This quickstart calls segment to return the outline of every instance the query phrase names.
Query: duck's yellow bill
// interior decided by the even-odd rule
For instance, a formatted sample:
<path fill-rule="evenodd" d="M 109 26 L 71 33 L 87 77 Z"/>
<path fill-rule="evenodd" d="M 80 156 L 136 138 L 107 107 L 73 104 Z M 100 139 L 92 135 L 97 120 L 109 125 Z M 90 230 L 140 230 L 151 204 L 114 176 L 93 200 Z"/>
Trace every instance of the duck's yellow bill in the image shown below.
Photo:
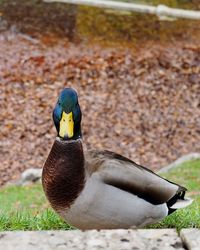
<path fill-rule="evenodd" d="M 60 125 L 59 136 L 62 138 L 66 137 L 68 138 L 72 138 L 74 134 L 74 126 L 73 115 L 71 111 L 69 114 L 68 114 L 63 111 L 61 120 L 60 121 Z"/>

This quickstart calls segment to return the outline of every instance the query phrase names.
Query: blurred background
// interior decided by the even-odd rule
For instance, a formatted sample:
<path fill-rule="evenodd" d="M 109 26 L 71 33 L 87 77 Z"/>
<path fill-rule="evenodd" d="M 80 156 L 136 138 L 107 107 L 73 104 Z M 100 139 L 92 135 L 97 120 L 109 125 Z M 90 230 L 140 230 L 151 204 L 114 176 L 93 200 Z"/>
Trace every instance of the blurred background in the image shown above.
<path fill-rule="evenodd" d="M 196 20 L 170 18 L 153 15 L 61 3 L 46 3 L 40 0 L 0 0 L 0 178 L 0 185 L 17 179 L 22 171 L 29 168 L 41 168 L 44 163 L 56 135 L 56 131 L 52 121 L 52 110 L 56 102 L 59 92 L 65 87 L 74 87 L 78 92 L 83 114 L 82 129 L 84 142 L 88 148 L 109 149 L 129 157 L 136 162 L 152 169 L 157 170 L 183 155 L 193 152 L 200 152 L 200 21 Z M 150 5 L 164 4 L 170 7 L 192 10 L 200 10 L 200 0 L 136 0 L 131 2 Z"/>

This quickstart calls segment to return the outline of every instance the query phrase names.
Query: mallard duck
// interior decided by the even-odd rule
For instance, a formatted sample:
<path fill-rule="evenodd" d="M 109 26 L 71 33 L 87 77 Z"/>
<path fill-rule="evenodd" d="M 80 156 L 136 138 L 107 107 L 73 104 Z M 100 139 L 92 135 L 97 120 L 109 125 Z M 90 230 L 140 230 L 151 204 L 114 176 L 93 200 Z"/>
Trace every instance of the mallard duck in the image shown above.
<path fill-rule="evenodd" d="M 163 178 L 146 168 L 137 164 L 131 160 L 118 154 L 105 150 L 101 151 L 97 150 L 83 151 L 81 128 L 81 112 L 76 91 L 70 88 L 65 88 L 60 94 L 53 112 L 53 119 L 57 132 L 57 136 L 52 147 L 43 169 L 42 178 L 43 189 L 52 207 L 66 222 L 79 229 L 108 229 L 140 227 L 159 221 L 179 208 L 185 207 L 193 202 L 189 199 L 184 199 L 186 188 Z"/>

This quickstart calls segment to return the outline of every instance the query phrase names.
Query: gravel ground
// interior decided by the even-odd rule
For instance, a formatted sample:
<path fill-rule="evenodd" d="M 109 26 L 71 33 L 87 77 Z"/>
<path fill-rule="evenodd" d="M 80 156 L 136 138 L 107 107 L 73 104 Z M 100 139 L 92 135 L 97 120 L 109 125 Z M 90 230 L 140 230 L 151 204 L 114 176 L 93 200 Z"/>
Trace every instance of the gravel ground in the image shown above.
<path fill-rule="evenodd" d="M 70 44 L 63 38 L 55 42 L 53 38 L 43 39 L 33 39 L 27 36 L 9 31 L 0 33 L 0 124 L 1 128 L 0 147 L 0 185 L 17 178 L 22 171 L 31 167 L 42 167 L 50 149 L 56 134 L 51 117 L 52 110 L 60 90 L 66 87 L 73 87 L 78 91 L 83 114 L 82 128 L 84 141 L 88 148 L 102 148 L 112 150 L 131 158 L 135 161 L 152 169 L 158 169 L 183 155 L 187 153 L 200 151 L 200 46 L 187 42 L 179 42 L 175 44 L 159 45 L 146 44 L 137 49 L 105 48 Z"/>

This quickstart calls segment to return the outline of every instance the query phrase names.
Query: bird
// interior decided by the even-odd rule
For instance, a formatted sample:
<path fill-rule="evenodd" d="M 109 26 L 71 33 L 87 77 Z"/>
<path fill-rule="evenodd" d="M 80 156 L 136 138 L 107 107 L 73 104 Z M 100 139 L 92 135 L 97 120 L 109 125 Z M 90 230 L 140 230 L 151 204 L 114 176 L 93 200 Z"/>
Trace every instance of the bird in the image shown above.
<path fill-rule="evenodd" d="M 53 112 L 53 120 L 57 131 L 57 135 L 55 139 L 42 171 L 42 184 L 44 192 L 52 208 L 69 224 L 74 227 L 82 230 L 97 229 L 117 229 L 140 228 L 159 221 L 175 211 L 177 209 L 186 207 L 192 203 L 191 198 L 185 198 L 186 188 L 161 177 L 149 169 L 137 164 L 133 161 L 121 155 L 108 150 L 84 150 L 81 127 L 82 114 L 78 99 L 78 93 L 72 88 L 66 88 L 61 91 Z"/>

